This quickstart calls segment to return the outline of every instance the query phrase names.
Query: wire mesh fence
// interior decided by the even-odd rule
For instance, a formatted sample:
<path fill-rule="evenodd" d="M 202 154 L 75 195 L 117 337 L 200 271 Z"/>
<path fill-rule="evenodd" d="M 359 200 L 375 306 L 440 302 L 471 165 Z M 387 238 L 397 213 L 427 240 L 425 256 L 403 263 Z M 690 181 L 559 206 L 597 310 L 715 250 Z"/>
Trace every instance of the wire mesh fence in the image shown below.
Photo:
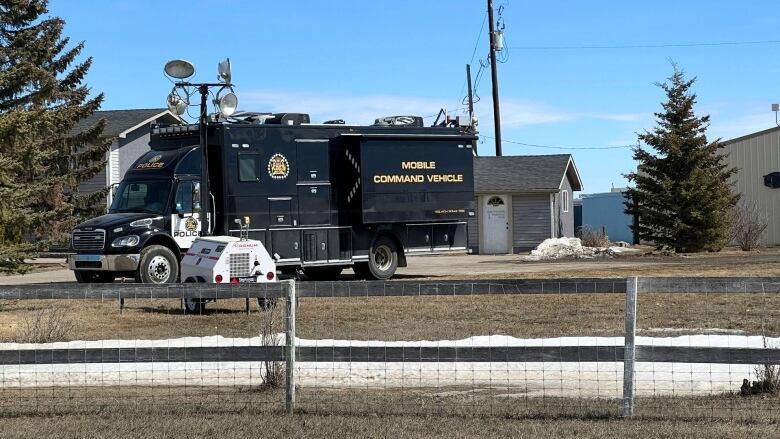
<path fill-rule="evenodd" d="M 713 418 L 776 421 L 780 414 L 780 335 L 780 279 L 670 278 L 477 281 L 310 282 L 270 284 L 149 286 L 132 284 L 0 286 L 0 368 L 0 409 L 5 413 L 111 411 L 294 411 L 324 414 L 431 414 L 466 416 L 557 417 L 602 417 Z M 201 315 L 186 315 L 181 303 L 183 299 L 211 300 Z M 636 334 L 632 350 L 628 330 Z"/>

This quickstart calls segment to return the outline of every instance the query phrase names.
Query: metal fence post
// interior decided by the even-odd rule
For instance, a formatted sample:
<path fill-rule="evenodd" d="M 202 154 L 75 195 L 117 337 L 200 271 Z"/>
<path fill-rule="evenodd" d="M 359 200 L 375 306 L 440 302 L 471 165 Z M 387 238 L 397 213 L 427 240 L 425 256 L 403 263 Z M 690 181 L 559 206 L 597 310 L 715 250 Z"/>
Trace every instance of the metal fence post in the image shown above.
<path fill-rule="evenodd" d="M 295 398 L 295 357 L 296 345 L 295 346 L 296 333 L 295 325 L 296 319 L 296 288 L 295 281 L 291 279 L 284 282 L 283 289 L 286 293 L 286 310 L 287 314 L 286 325 L 286 347 L 285 351 L 286 369 L 286 410 L 288 414 L 294 414 Z"/>
<path fill-rule="evenodd" d="M 622 411 L 622 416 L 625 418 L 633 416 L 635 391 L 634 385 L 635 367 L 635 351 L 636 317 L 638 282 L 638 277 L 632 277 L 627 279 L 626 289 L 625 312 L 624 360 L 623 364 L 624 368 Z"/>

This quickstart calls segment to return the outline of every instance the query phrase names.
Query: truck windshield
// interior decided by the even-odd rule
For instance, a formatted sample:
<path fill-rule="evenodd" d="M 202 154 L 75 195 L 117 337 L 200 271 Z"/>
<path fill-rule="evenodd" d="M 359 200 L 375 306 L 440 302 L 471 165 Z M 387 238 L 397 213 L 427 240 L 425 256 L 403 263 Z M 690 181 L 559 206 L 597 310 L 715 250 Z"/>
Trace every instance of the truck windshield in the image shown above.
<path fill-rule="evenodd" d="M 167 180 L 151 180 L 149 181 L 125 181 L 121 182 L 114 196 L 110 211 L 111 213 L 126 212 L 142 212 L 158 214 L 164 213 L 166 208 L 170 193 L 171 185 L 171 181 Z"/>

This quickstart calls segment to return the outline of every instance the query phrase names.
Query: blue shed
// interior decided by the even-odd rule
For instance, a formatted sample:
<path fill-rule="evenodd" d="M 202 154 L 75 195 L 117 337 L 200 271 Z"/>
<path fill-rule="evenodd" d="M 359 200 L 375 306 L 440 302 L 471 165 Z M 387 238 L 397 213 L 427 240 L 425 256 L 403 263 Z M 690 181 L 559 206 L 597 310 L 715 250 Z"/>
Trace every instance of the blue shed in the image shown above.
<path fill-rule="evenodd" d="M 611 241 L 624 241 L 630 243 L 634 243 L 634 235 L 630 227 L 633 223 L 633 216 L 629 215 L 624 212 L 626 199 L 623 188 L 616 188 L 609 192 L 605 193 L 585 194 L 581 195 L 582 213 L 582 226 L 590 228 L 597 231 L 605 230 L 607 235 Z"/>

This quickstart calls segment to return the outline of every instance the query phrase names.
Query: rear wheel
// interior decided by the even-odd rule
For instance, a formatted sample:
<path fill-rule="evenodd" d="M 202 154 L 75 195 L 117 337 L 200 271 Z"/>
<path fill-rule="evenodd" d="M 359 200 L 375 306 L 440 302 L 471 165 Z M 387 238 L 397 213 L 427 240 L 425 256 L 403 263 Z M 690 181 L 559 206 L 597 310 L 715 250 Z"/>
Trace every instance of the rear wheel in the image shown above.
<path fill-rule="evenodd" d="M 341 273 L 344 267 L 338 266 L 322 266 L 320 267 L 307 267 L 303 269 L 305 275 L 307 279 L 315 281 L 325 281 L 336 280 Z"/>
<path fill-rule="evenodd" d="M 368 268 L 369 274 L 368 278 L 378 280 L 386 280 L 391 278 L 394 274 L 398 265 L 398 249 L 394 241 L 387 236 L 381 236 L 376 239 L 369 252 L 369 257 Z"/>
<path fill-rule="evenodd" d="M 159 245 L 152 245 L 142 250 L 138 269 L 136 273 L 136 281 L 142 283 L 152 283 L 157 284 L 174 283 L 177 281 L 179 270 L 179 260 L 169 248 Z"/>
<path fill-rule="evenodd" d="M 113 272 L 95 271 L 90 271 L 78 270 L 74 272 L 75 276 L 78 283 L 111 283 L 115 281 L 116 276 Z"/>

